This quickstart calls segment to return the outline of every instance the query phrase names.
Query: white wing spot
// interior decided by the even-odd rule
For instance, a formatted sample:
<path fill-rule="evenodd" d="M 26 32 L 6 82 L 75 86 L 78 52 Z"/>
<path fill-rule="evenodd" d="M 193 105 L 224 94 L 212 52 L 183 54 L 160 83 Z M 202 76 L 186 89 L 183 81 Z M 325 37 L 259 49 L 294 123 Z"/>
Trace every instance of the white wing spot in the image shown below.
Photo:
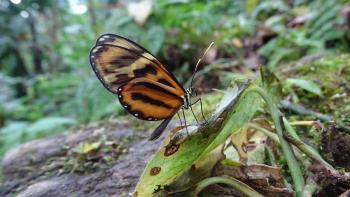
<path fill-rule="evenodd" d="M 133 114 L 137 117 L 139 114 L 137 113 Z"/>
<path fill-rule="evenodd" d="M 122 98 L 122 95 L 117 96 L 120 98 Z"/>
<path fill-rule="evenodd" d="M 154 120 L 158 120 L 156 117 Z"/>
<path fill-rule="evenodd" d="M 119 88 L 118 91 L 122 91 L 122 88 Z"/>
<path fill-rule="evenodd" d="M 151 116 L 150 118 L 149 116 L 148 120 L 152 120 Z"/>
<path fill-rule="evenodd" d="M 100 46 L 98 46 L 94 48 L 92 52 L 95 53 L 102 47 Z"/>
<path fill-rule="evenodd" d="M 127 108 L 127 105 L 124 105 L 124 108 Z"/>

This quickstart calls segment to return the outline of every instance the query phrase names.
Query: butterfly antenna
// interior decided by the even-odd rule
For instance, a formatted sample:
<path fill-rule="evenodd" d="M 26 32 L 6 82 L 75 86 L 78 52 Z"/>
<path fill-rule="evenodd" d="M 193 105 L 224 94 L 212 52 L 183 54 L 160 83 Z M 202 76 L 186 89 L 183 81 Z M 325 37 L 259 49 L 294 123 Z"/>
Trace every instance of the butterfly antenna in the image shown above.
<path fill-rule="evenodd" d="M 199 65 L 202 60 L 206 54 L 212 46 L 214 43 L 215 42 L 211 42 L 211 43 L 207 48 L 200 59 L 197 61 L 192 77 L 190 85 L 190 88 L 192 88 L 192 86 L 196 72 Z"/>

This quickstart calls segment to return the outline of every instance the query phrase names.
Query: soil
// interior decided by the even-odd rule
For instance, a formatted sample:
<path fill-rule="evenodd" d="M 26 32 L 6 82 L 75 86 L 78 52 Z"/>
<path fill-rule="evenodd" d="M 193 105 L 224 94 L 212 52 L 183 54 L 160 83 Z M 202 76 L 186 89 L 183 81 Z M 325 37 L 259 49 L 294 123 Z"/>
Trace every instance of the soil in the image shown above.
<path fill-rule="evenodd" d="M 320 149 L 322 150 L 322 156 L 329 162 L 335 166 L 343 168 L 347 171 L 349 171 L 350 169 L 350 154 L 343 154 L 345 153 L 349 153 L 350 151 L 350 135 L 346 133 L 339 128 L 333 123 L 328 125 L 327 125 L 325 130 L 322 134 L 321 141 L 321 145 Z"/>

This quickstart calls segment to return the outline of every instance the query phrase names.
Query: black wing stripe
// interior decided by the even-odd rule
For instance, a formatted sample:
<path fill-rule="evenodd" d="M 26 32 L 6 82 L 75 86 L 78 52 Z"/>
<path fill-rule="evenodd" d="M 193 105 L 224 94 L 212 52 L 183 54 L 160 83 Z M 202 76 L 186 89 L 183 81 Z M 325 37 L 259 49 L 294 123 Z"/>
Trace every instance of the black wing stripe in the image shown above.
<path fill-rule="evenodd" d="M 145 82 L 139 82 L 132 84 L 128 83 L 119 87 L 118 90 L 118 98 L 121 104 L 126 111 L 135 117 L 143 120 L 152 121 L 156 121 L 165 118 L 157 114 L 151 115 L 147 115 L 149 112 L 138 109 L 133 108 L 133 103 L 137 102 L 141 102 L 150 107 L 148 110 L 152 109 L 151 105 L 157 108 L 162 108 L 167 111 L 175 113 L 178 109 L 170 103 L 167 103 L 167 101 L 171 101 L 172 103 L 176 100 L 180 104 L 179 108 L 183 103 L 183 99 L 180 97 L 166 90 L 161 87 L 151 83 Z M 160 100 L 158 96 L 158 98 L 152 98 L 151 94 L 147 94 L 151 92 L 154 93 L 159 92 L 157 93 L 167 95 L 169 100 Z M 145 90 L 144 93 L 136 91 L 133 92 L 133 86 L 136 86 Z M 130 94 L 130 100 L 124 100 L 126 96 L 124 94 Z M 130 92 L 128 93 L 128 91 L 132 91 Z M 130 89 L 125 88 L 131 88 Z"/>
<path fill-rule="evenodd" d="M 137 92 L 133 93 L 132 92 L 132 96 L 131 94 L 133 100 L 140 100 L 144 102 L 145 103 L 152 104 L 150 105 L 160 106 L 168 109 L 172 109 L 173 108 L 172 106 L 167 104 L 162 101 L 154 99 L 146 95 L 139 93 L 135 93 Z"/>
<path fill-rule="evenodd" d="M 160 79 L 156 81 L 160 83 L 161 83 L 167 86 L 169 86 L 173 88 L 175 88 L 171 83 L 164 79 Z"/>
<path fill-rule="evenodd" d="M 166 94 L 168 94 L 177 98 L 181 100 L 183 100 L 182 98 L 175 94 L 174 94 L 171 92 L 161 87 L 151 83 L 145 82 L 138 82 L 138 84 L 139 84 L 146 87 L 147 88 L 162 92 Z"/>
<path fill-rule="evenodd" d="M 157 71 L 151 66 L 153 65 L 146 64 L 144 68 L 137 69 L 133 70 L 135 77 L 142 77 L 146 75 L 146 73 L 151 73 L 149 74 L 156 75 L 157 73 Z"/>

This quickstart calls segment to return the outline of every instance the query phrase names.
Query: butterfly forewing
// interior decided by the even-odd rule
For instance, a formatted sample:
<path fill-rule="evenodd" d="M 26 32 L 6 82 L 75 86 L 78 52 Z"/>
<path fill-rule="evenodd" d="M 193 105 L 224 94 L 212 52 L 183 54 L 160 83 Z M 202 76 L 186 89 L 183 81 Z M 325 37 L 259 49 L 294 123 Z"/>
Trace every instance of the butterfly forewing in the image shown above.
<path fill-rule="evenodd" d="M 92 67 L 97 76 L 106 88 L 110 91 L 118 95 L 119 100 L 127 111 L 136 117 L 145 120 L 159 120 L 168 118 L 174 115 L 183 104 L 183 97 L 185 93 L 184 89 L 171 73 L 152 55 L 145 49 L 133 42 L 125 38 L 111 34 L 106 34 L 99 37 L 90 53 L 90 59 Z"/>

